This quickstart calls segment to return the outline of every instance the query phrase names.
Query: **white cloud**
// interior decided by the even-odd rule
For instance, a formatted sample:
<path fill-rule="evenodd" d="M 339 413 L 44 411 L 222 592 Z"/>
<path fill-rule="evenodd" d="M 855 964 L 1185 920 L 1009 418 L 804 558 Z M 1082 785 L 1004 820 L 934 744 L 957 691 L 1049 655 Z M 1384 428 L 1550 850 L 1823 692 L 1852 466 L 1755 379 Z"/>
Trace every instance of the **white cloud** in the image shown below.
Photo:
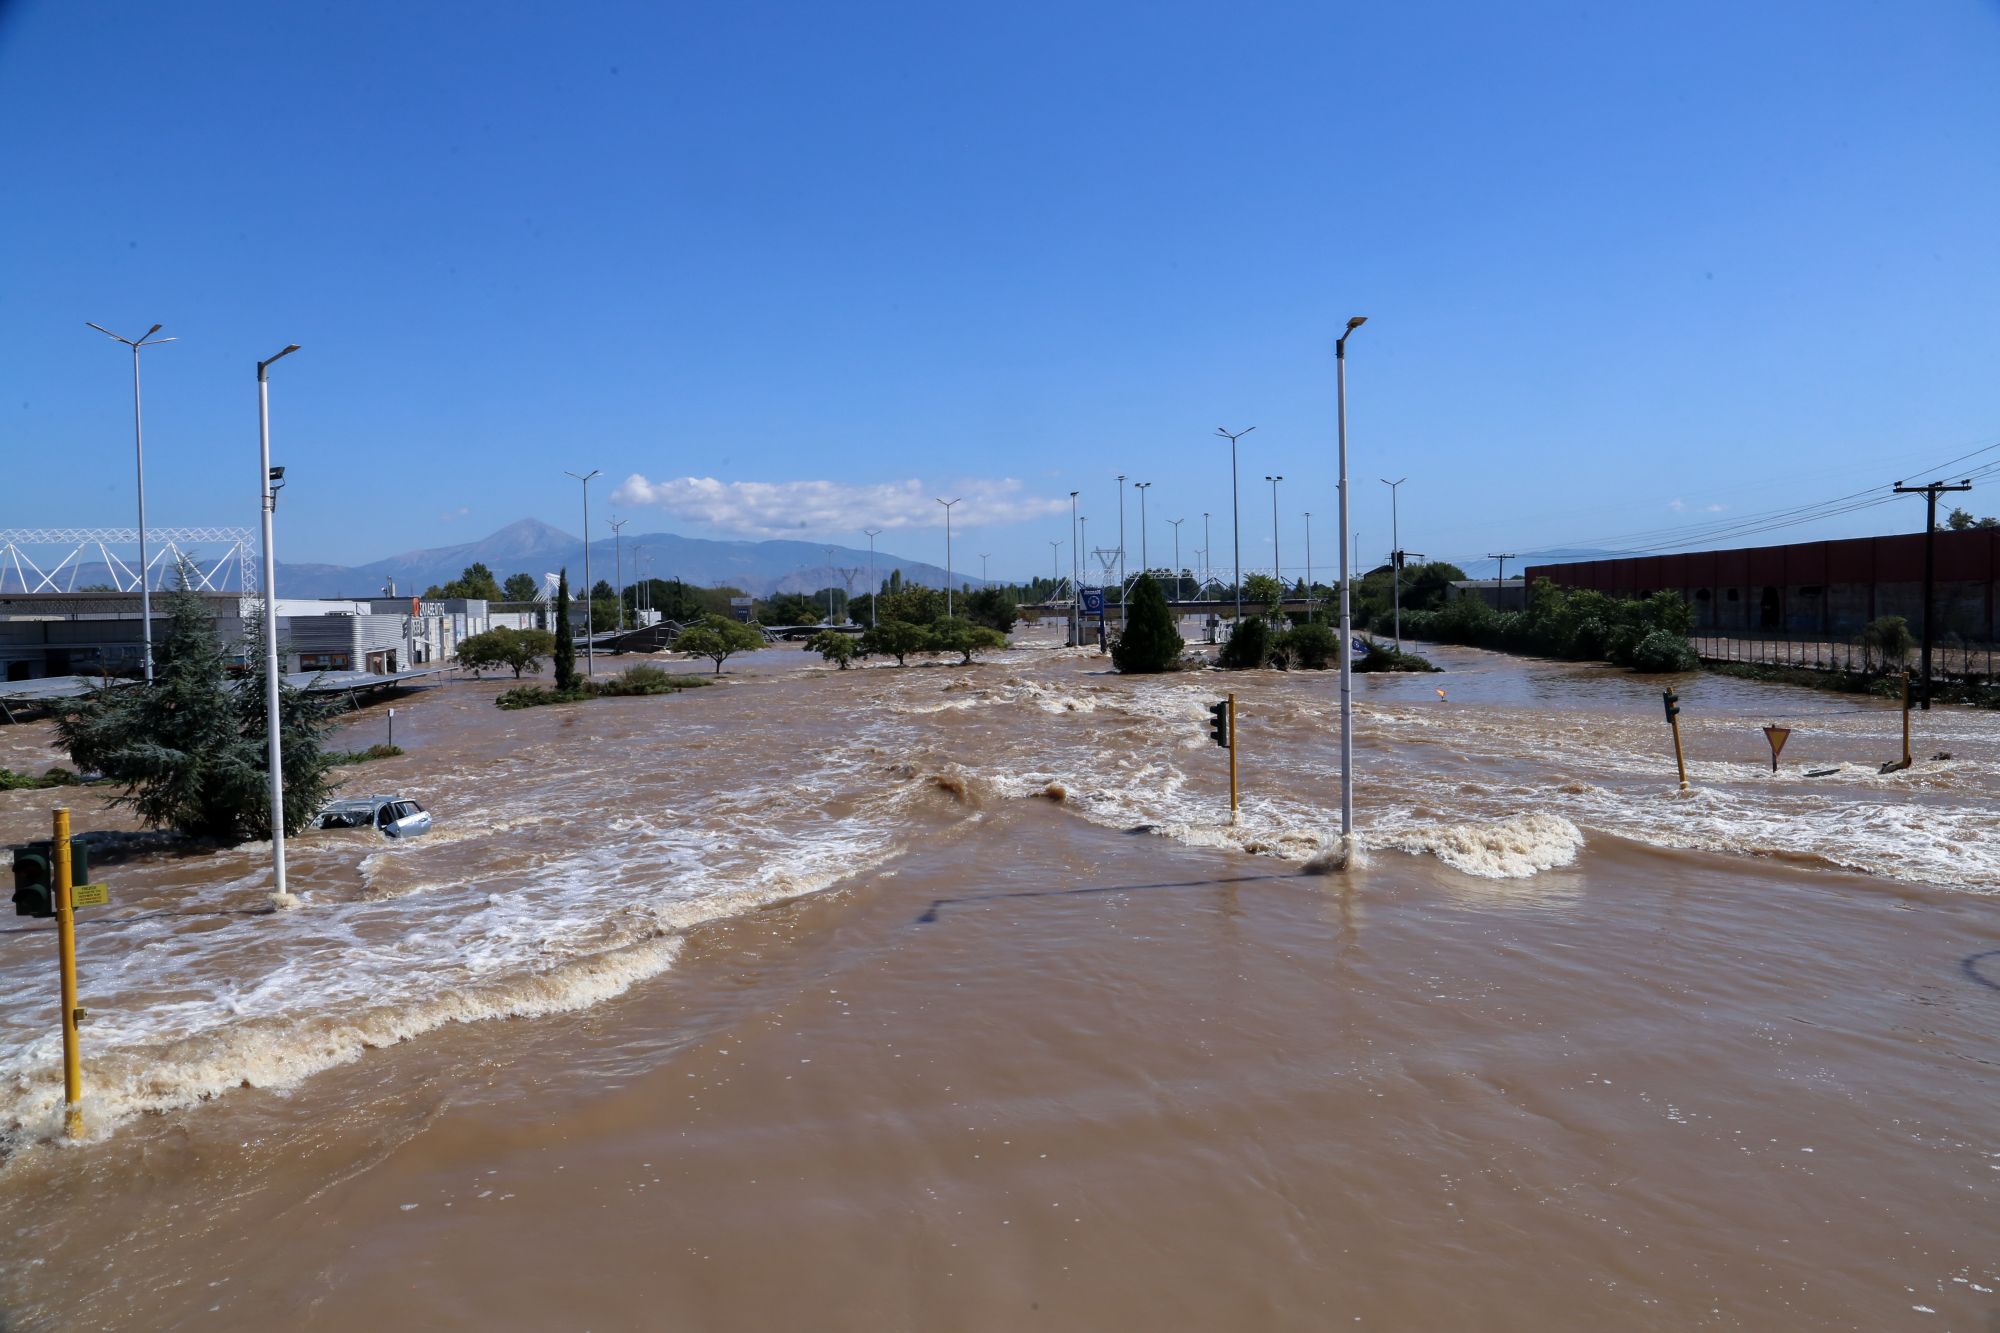
<path fill-rule="evenodd" d="M 1704 512 L 1713 513 L 1719 513 L 1726 510 L 1729 506 L 1719 503 L 1712 503 L 1704 507 Z"/>
<path fill-rule="evenodd" d="M 1678 513 L 1684 511 L 1687 506 L 1683 500 L 1677 498 L 1667 503 L 1666 507 L 1671 511 Z"/>
<path fill-rule="evenodd" d="M 887 529 L 942 528 L 946 512 L 936 499 L 963 498 L 951 511 L 954 528 L 990 527 L 1067 513 L 1068 498 L 1026 495 L 1022 482 L 1011 478 L 932 483 L 916 480 L 866 485 L 830 481 L 736 482 L 690 477 L 654 482 L 635 472 L 613 491 L 611 500 L 619 505 L 656 507 L 677 518 L 705 523 L 724 531 L 764 536 L 846 532 L 872 527 Z"/>
<path fill-rule="evenodd" d="M 469 515 L 470 511 L 468 507 L 460 507 L 453 510 L 446 511 L 439 516 L 441 522 L 449 524 Z"/>

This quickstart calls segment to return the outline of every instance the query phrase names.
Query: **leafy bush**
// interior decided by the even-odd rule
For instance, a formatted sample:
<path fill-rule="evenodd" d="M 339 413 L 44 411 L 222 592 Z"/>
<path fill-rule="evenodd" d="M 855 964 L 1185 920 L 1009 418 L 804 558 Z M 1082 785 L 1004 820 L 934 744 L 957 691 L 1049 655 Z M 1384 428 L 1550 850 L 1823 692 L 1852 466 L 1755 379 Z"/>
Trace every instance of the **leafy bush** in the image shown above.
<path fill-rule="evenodd" d="M 1328 625 L 1314 621 L 1293 628 L 1279 637 L 1280 645 L 1291 666 L 1311 670 L 1324 670 L 1338 665 L 1337 653 L 1339 642 L 1338 634 Z"/>
<path fill-rule="evenodd" d="M 1442 670 L 1428 660 L 1414 653 L 1399 651 L 1389 644 L 1370 639 L 1367 653 L 1353 664 L 1354 672 L 1392 672 L 1437 673 Z"/>
<path fill-rule="evenodd" d="M 1261 617 L 1250 617 L 1238 623 L 1218 654 L 1217 665 L 1225 669 L 1260 669 L 1270 664 L 1273 653 L 1272 633 L 1269 624 Z"/>
<path fill-rule="evenodd" d="M 333 764 L 343 766 L 403 755 L 406 751 L 402 747 L 391 744 L 377 744 L 360 751 L 328 751 L 328 758 Z"/>
<path fill-rule="evenodd" d="M 656 666 L 642 664 L 631 668 L 598 684 L 592 693 L 604 697 L 618 697 L 641 696 L 669 693 L 684 687 L 682 682 L 689 678 L 676 676 Z"/>
<path fill-rule="evenodd" d="M 1900 616 L 1885 616 L 1870 622 L 1862 631 L 1861 640 L 1864 646 L 1879 654 L 1885 666 L 1900 666 L 1905 662 L 1916 644 L 1906 619 Z"/>
<path fill-rule="evenodd" d="M 1151 674 L 1176 669 L 1185 644 L 1174 623 L 1173 617 L 1162 590 L 1150 574 L 1142 574 L 1132 589 L 1127 623 L 1112 649 L 1113 662 L 1120 673 Z"/>
<path fill-rule="evenodd" d="M 1662 673 L 1692 671 L 1699 668 L 1699 659 L 1686 638 L 1657 628 L 1644 636 L 1630 653 L 1627 662 L 1636 671 L 1647 673 Z"/>
<path fill-rule="evenodd" d="M 77 785 L 80 780 L 75 772 L 63 767 L 56 767 L 41 775 L 18 774 L 0 767 L 0 791 L 50 788 Z"/>
<path fill-rule="evenodd" d="M 1460 598 L 1435 611 L 1403 611 L 1404 633 L 1414 638 L 1575 660 L 1601 660 L 1646 671 L 1690 670 L 1697 660 L 1687 636 L 1693 625 L 1694 609 L 1675 592 L 1656 592 L 1644 598 L 1620 600 L 1591 589 L 1565 590 L 1542 578 L 1530 590 L 1526 610 L 1497 613 L 1478 599 Z"/>

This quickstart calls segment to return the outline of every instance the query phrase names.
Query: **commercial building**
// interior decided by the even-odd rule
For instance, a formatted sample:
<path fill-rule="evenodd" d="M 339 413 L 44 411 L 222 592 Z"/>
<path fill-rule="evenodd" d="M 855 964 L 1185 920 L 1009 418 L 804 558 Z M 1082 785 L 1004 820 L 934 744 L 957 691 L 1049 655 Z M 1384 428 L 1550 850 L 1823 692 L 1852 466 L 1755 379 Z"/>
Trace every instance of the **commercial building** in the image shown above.
<path fill-rule="evenodd" d="M 1661 590 L 1678 591 L 1696 610 L 1697 627 L 1711 632 L 1849 637 L 1880 616 L 1901 616 L 1920 634 L 1924 617 L 1925 536 L 1921 533 L 1667 555 L 1634 556 L 1528 567 L 1528 585 L 1545 577 L 1561 588 L 1589 588 L 1617 597 L 1635 597 Z M 1940 641 L 1988 644 L 1996 642 L 1996 603 L 2000 603 L 2000 528 L 1935 533 L 1935 632 Z"/>
<path fill-rule="evenodd" d="M 490 628 L 487 602 L 474 599 L 279 599 L 275 600 L 282 672 L 329 671 L 388 674 L 450 659 L 461 639 Z M 137 675 L 143 665 L 140 596 L 135 591 L 0 593 L 0 678 L 12 681 L 71 675 Z M 208 607 L 224 645 L 239 646 L 260 601 L 253 593 L 203 591 L 195 593 Z M 156 593 L 153 604 L 153 635 L 156 647 L 167 631 L 166 596 Z"/>

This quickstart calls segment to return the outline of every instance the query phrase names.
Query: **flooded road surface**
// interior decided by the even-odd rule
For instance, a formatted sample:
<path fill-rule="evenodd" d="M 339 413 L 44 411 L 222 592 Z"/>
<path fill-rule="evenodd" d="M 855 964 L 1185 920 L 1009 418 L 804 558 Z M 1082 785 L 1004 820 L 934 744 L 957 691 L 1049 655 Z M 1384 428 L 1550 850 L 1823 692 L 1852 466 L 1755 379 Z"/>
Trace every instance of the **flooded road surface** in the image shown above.
<path fill-rule="evenodd" d="M 1338 807 L 1336 678 L 1268 673 L 1120 679 L 1097 656 L 1029 646 L 972 667 L 826 671 L 793 650 L 760 652 L 705 691 L 510 714 L 490 706 L 499 684 L 458 684 L 398 702 L 400 757 L 355 770 L 350 790 L 407 791 L 438 813 L 439 833 L 402 845 L 343 831 L 293 843 L 294 912 L 266 912 L 267 852 L 132 856 L 102 869 L 115 897 L 80 926 L 90 1140 L 61 1145 L 50 932 L 24 920 L 0 934 L 1 1021 L 0 1324 L 10 1328 L 1228 1328 L 1985 1328 L 1995 1310 L 2000 1034 L 2000 718 L 1949 709 L 1918 717 L 1917 767 L 1879 775 L 1901 746 L 1893 704 L 1705 677 L 1679 680 L 1695 793 L 1677 794 L 1657 678 L 1440 648 L 1445 675 L 1357 678 L 1364 863 L 1347 875 L 1302 875 Z M 1245 809 L 1229 824 L 1225 756 L 1207 741 L 1205 705 L 1238 693 Z M 0 834 L 43 835 L 48 792 L 0 793 Z M 93 793 L 70 793 L 79 829 L 119 827 Z M 1759 726 L 1795 727 L 1776 776 Z"/>

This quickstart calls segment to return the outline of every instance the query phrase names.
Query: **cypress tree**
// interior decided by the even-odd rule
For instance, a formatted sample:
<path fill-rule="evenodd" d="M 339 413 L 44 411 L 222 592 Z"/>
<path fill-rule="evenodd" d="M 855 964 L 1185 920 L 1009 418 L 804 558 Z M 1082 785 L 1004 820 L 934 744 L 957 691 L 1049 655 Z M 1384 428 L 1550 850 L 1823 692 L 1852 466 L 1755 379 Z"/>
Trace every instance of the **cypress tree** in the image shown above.
<path fill-rule="evenodd" d="M 1113 662 L 1121 673 L 1158 673 L 1171 670 L 1178 662 L 1186 644 L 1174 625 L 1172 613 L 1157 581 L 1147 572 L 1138 578 L 1131 591 L 1126 623 L 1112 651 Z"/>
<path fill-rule="evenodd" d="M 570 617 L 570 597 L 566 567 L 560 572 L 557 599 L 555 629 L 555 646 L 553 656 L 556 689 L 560 692 L 567 692 L 576 688 L 578 680 L 575 662 L 576 656 Z"/>

